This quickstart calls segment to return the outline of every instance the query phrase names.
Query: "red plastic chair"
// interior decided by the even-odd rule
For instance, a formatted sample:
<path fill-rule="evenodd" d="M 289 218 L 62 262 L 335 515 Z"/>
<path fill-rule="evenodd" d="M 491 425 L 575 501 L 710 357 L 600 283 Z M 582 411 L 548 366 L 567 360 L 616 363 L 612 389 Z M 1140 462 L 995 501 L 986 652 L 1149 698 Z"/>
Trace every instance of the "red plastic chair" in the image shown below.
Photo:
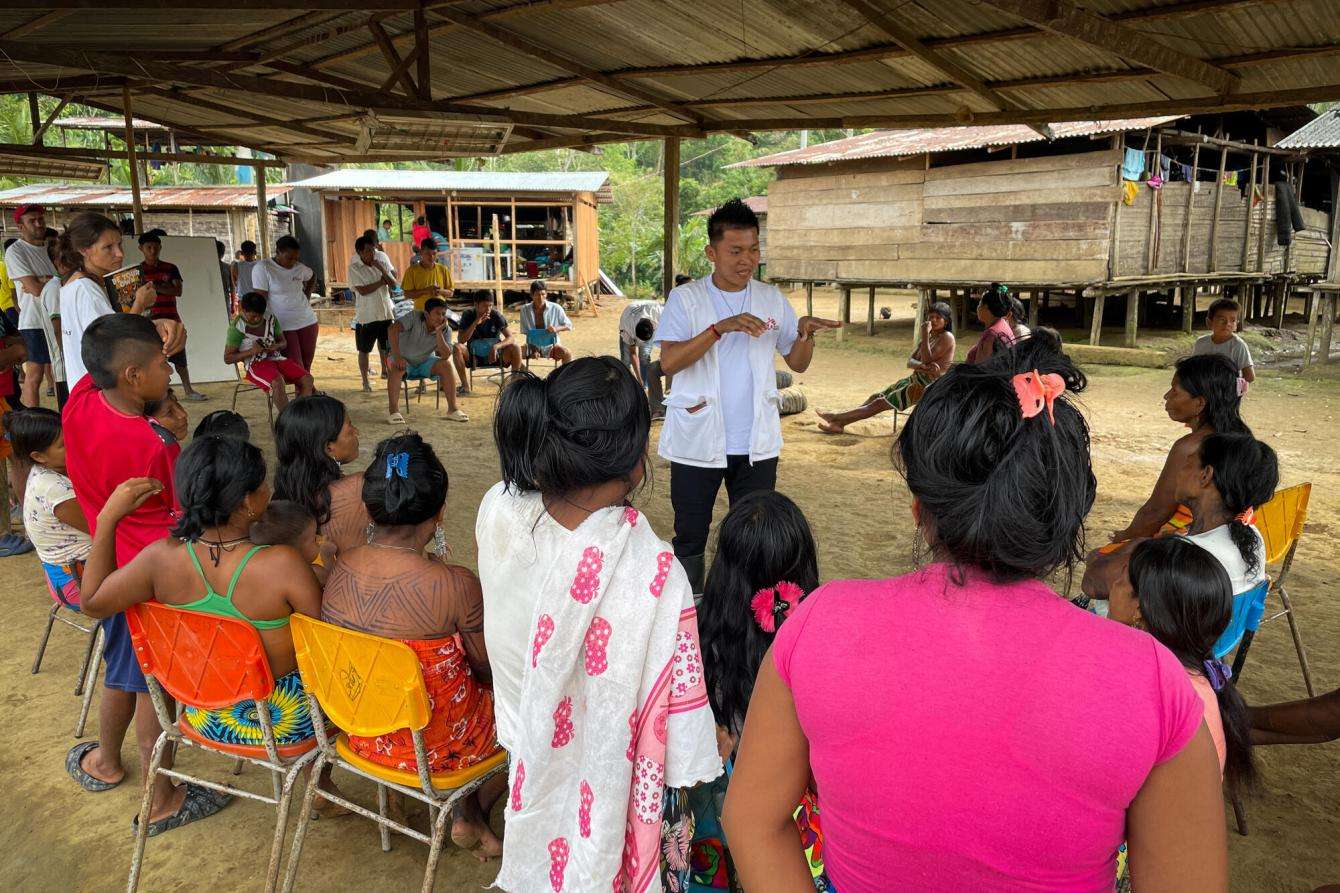
<path fill-rule="evenodd" d="M 157 774 L 278 807 L 265 890 L 275 890 L 293 787 L 302 769 L 316 757 L 316 738 L 283 747 L 276 745 L 269 709 L 263 704 L 276 687 L 263 646 L 255 627 L 239 620 L 184 610 L 148 601 L 126 611 L 134 651 L 145 676 L 162 731 L 155 744 L 145 782 L 128 883 L 131 893 L 137 888 L 147 834 L 153 782 Z M 168 744 L 199 747 L 235 761 L 239 772 L 243 759 L 261 766 L 271 772 L 273 796 L 265 796 L 161 766 Z M 262 746 L 219 743 L 203 738 L 183 717 L 174 723 L 163 692 L 183 705 L 204 709 L 219 709 L 252 700 L 262 732 Z"/>

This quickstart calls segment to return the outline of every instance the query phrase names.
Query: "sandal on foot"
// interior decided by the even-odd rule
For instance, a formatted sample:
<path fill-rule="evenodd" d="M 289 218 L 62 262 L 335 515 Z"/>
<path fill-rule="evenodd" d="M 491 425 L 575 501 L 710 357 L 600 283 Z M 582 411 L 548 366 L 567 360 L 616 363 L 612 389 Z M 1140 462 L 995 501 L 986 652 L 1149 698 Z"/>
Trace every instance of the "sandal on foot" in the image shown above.
<path fill-rule="evenodd" d="M 83 756 L 100 746 L 97 741 L 87 741 L 74 745 L 67 754 L 65 765 L 67 773 L 85 790 L 94 793 L 107 791 L 118 786 L 124 779 L 114 782 L 108 782 L 93 776 L 81 767 Z"/>
<path fill-rule="evenodd" d="M 159 820 L 150 822 L 147 829 L 147 836 L 152 837 L 214 815 L 231 801 L 232 797 L 189 782 L 186 785 L 186 794 L 181 806 L 176 813 Z M 139 815 L 132 818 L 132 833 L 136 833 L 138 828 Z"/>
<path fill-rule="evenodd" d="M 446 420 L 458 422 L 468 422 L 469 418 L 467 414 L 458 409 L 452 412 L 447 413 L 442 417 Z"/>
<path fill-rule="evenodd" d="M 200 402 L 207 401 L 210 397 L 200 392 L 193 392 L 184 396 L 184 399 L 191 402 Z"/>
<path fill-rule="evenodd" d="M 20 555 L 33 551 L 35 547 L 31 541 L 25 537 L 13 533 L 0 537 L 0 558 Z"/>
<path fill-rule="evenodd" d="M 402 425 L 406 423 L 404 416 L 399 411 L 388 415 L 388 424 L 395 425 Z"/>

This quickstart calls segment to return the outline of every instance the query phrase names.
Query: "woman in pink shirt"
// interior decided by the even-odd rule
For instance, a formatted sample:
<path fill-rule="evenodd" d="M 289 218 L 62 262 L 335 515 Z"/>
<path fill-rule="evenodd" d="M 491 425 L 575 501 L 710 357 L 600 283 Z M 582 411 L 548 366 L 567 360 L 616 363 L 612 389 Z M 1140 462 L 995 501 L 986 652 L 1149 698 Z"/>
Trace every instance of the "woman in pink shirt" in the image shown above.
<path fill-rule="evenodd" d="M 1030 339 L 988 365 L 956 365 L 928 391 L 899 437 L 897 457 L 913 499 L 912 516 L 933 563 L 894 579 L 834 581 L 814 591 L 782 626 L 754 687 L 723 823 L 745 889 L 812 890 L 790 813 L 812 782 L 824 816 L 826 871 L 840 893 L 891 890 L 1113 890 L 1118 849 L 1128 839 L 1132 880 L 1139 890 L 1227 890 L 1227 845 L 1219 772 L 1201 701 L 1176 657 L 1146 633 L 1076 610 L 1042 581 L 1060 571 L 1070 574 L 1082 551 L 1083 523 L 1095 495 L 1085 420 L 1065 392 L 1083 390 L 1085 379 L 1050 343 Z"/>
<path fill-rule="evenodd" d="M 969 351 L 966 356 L 966 363 L 983 363 L 1000 349 L 1012 345 L 1016 340 L 1015 331 L 1010 322 L 1013 306 L 1008 289 L 999 283 L 994 283 L 980 296 L 976 313 L 979 321 L 986 327 L 976 344 Z"/>

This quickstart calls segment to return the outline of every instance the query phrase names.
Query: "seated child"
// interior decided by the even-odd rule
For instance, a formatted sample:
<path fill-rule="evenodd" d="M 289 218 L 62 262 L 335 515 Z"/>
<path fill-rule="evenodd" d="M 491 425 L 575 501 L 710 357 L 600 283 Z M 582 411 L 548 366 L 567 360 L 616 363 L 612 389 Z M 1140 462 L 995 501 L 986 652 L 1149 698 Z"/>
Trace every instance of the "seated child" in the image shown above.
<path fill-rule="evenodd" d="M 202 419 L 193 432 L 192 437 L 197 438 L 214 435 L 235 437 L 245 441 L 250 439 L 250 429 L 245 419 L 238 413 L 228 410 L 217 410 L 209 413 Z"/>
<path fill-rule="evenodd" d="M 10 438 L 16 463 L 28 465 L 23 507 L 24 527 L 35 548 L 53 597 L 72 610 L 80 610 L 80 584 L 85 560 L 92 546 L 88 523 L 75 497 L 73 486 L 65 471 L 65 451 L 60 414 L 46 408 L 31 408 L 9 413 L 5 418 L 5 428 Z"/>
<path fill-rule="evenodd" d="M 1254 368 L 1249 348 L 1243 339 L 1237 334 L 1240 306 L 1234 299 L 1220 298 L 1210 305 L 1205 320 L 1211 332 L 1197 339 L 1192 350 L 1192 355 L 1217 354 L 1227 357 L 1234 365 L 1244 382 L 1254 382 Z"/>
<path fill-rule="evenodd" d="M 315 516 L 306 505 L 294 501 L 275 499 L 270 502 L 265 511 L 250 527 L 250 539 L 258 545 L 286 545 L 295 548 L 311 566 L 319 582 L 324 586 L 328 576 L 335 550 L 333 544 L 319 540 Z"/>
<path fill-rule="evenodd" d="M 285 384 L 295 384 L 297 397 L 314 393 L 313 378 L 300 363 L 284 356 L 286 341 L 277 319 L 267 311 L 267 297 L 254 291 L 243 295 L 239 302 L 240 311 L 230 324 L 224 350 L 224 362 L 232 364 L 245 363 L 246 379 L 271 396 L 276 407 L 282 410 L 288 401 Z M 281 386 L 274 387 L 276 380 Z"/>
<path fill-rule="evenodd" d="M 791 499 L 772 490 L 741 497 L 730 509 L 719 526 L 715 558 L 707 576 L 699 611 L 704 676 L 728 771 L 715 781 L 693 789 L 689 797 L 696 816 L 696 831 L 690 854 L 688 889 L 740 889 L 731 871 L 720 821 L 721 808 L 756 677 L 778 628 L 800 602 L 819 585 L 815 542 L 806 518 Z M 823 867 L 818 805 L 811 791 L 797 809 L 798 844 L 804 847 L 817 890 L 828 889 Z"/>

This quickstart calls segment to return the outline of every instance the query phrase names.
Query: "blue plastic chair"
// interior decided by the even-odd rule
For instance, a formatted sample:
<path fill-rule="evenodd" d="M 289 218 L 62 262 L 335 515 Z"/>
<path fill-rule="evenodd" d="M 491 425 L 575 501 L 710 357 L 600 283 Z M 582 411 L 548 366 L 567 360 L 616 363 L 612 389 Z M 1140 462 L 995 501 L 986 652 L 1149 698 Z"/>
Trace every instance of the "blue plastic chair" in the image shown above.
<path fill-rule="evenodd" d="M 1262 620 L 1269 583 L 1267 578 L 1251 589 L 1234 595 L 1232 615 L 1228 626 L 1214 645 L 1213 652 L 1217 659 L 1221 659 L 1234 649 L 1238 649 L 1233 661 L 1232 669 L 1235 680 L 1239 674 L 1252 640 Z"/>
<path fill-rule="evenodd" d="M 473 391 L 474 383 L 474 372 L 476 368 L 491 368 L 490 377 L 496 376 L 498 385 L 501 390 L 505 379 L 505 363 L 501 350 L 492 364 L 488 363 L 489 351 L 502 339 L 473 339 L 468 342 L 467 351 L 468 356 L 467 371 L 470 381 L 469 386 Z"/>
<path fill-rule="evenodd" d="M 524 361 L 527 369 L 530 369 L 531 355 L 531 349 L 535 348 L 543 353 L 558 343 L 558 335 L 541 328 L 531 329 L 525 331 L 526 345 Z M 550 359 L 546 355 L 536 359 Z M 557 367 L 557 361 L 550 360 L 553 365 Z"/>

